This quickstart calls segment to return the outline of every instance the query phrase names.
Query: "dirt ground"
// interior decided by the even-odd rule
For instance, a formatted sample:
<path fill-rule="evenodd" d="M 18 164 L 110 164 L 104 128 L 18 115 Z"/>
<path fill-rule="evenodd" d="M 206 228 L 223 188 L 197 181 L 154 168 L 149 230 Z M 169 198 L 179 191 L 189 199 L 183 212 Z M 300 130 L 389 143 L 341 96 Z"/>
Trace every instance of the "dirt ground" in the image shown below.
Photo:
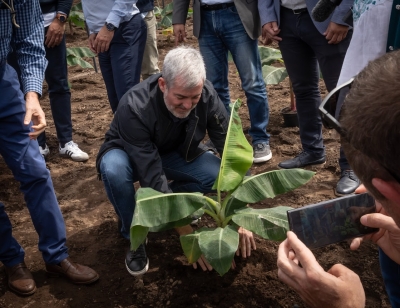
<path fill-rule="evenodd" d="M 48 120 L 47 139 L 51 152 L 46 165 L 50 169 L 58 200 L 64 216 L 67 230 L 69 253 L 74 260 L 92 267 L 102 276 L 98 282 L 89 286 L 76 286 L 60 278 L 47 277 L 44 268 L 44 264 L 37 246 L 38 239 L 17 182 L 0 157 L 0 200 L 5 203 L 7 212 L 13 224 L 13 233 L 26 251 L 25 261 L 32 272 L 38 287 L 37 292 L 32 296 L 25 298 L 17 296 L 8 289 L 4 271 L 0 269 L 0 307 L 204 307 L 305 307 L 297 294 L 278 280 L 276 262 L 278 243 L 256 238 L 257 248 L 247 260 L 236 258 L 237 269 L 229 271 L 223 278 L 215 272 L 196 271 L 186 262 L 176 232 L 150 233 L 147 251 L 150 261 L 150 269 L 142 278 L 134 278 L 127 273 L 124 263 L 124 256 L 129 244 L 118 235 L 116 214 L 107 198 L 102 182 L 96 179 L 95 158 L 112 119 L 112 115 L 101 74 L 88 69 L 71 66 L 69 79 L 72 86 L 73 138 L 91 157 L 85 164 L 58 157 L 58 144 L 51 115 L 48 96 L 45 88 L 42 103 Z M 375 245 L 366 243 L 357 251 L 350 251 L 346 242 L 314 250 L 317 259 L 326 270 L 336 263 L 341 263 L 352 269 L 360 276 L 367 295 L 367 307 L 391 307 L 384 289 L 378 262 L 378 252 Z M 327 154 L 327 162 L 323 166 L 309 168 L 317 172 L 313 179 L 306 185 L 290 193 L 258 203 L 255 207 L 262 208 L 280 205 L 298 207 L 334 198 L 333 189 L 339 177 L 338 159 L 339 145 L 337 137 L 331 132 L 323 131 Z M 273 157 L 269 162 L 252 166 L 253 174 L 275 169 L 280 161 L 294 156 L 301 151 L 298 128 L 284 128 L 280 110 L 289 105 L 289 85 L 286 79 L 282 84 L 268 87 L 270 110 L 270 122 L 267 129 L 271 135 L 271 146 Z M 232 99 L 245 99 L 235 67 L 231 64 L 229 76 Z M 159 30 L 158 43 L 161 64 L 165 55 L 173 46 L 172 38 L 163 36 Z M 76 29 L 75 36 L 67 35 L 68 46 L 86 46 L 87 40 L 84 30 Z M 244 130 L 247 134 L 249 126 L 247 106 L 243 104 L 241 114 Z M 189 36 L 187 44 L 198 47 L 189 25 Z M 203 218 L 201 224 L 209 224 L 209 219 Z"/>

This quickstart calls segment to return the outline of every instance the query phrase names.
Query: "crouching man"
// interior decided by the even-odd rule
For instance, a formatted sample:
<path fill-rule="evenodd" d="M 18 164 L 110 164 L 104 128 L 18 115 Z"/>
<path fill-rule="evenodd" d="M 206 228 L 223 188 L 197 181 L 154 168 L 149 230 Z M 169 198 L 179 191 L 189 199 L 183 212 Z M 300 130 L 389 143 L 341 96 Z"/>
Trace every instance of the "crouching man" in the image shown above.
<path fill-rule="evenodd" d="M 396 51 L 387 54 L 371 63 L 356 77 L 346 98 L 342 117 L 340 121 L 343 148 L 351 166 L 362 182 L 377 202 L 377 213 L 361 216 L 361 223 L 370 227 L 379 228 L 378 232 L 359 238 L 354 239 L 351 244 L 351 249 L 357 249 L 363 239 L 373 240 L 379 247 L 380 267 L 392 307 L 400 307 L 400 221 L 400 164 L 398 160 L 400 156 L 400 70 L 400 53 Z M 288 232 L 288 238 L 280 245 L 278 253 L 278 275 L 280 279 L 294 289 L 310 307 L 365 307 L 365 294 L 359 277 L 351 270 L 340 264 L 336 264 L 326 272 L 318 263 L 310 250 L 292 232 Z"/>
<path fill-rule="evenodd" d="M 156 74 L 130 89 L 121 99 L 118 108 L 97 158 L 97 169 L 104 183 L 107 194 L 121 222 L 120 233 L 129 240 L 131 223 L 135 207 L 135 191 L 133 183 L 139 180 L 141 187 L 149 187 L 164 193 L 181 192 L 196 192 L 209 193 L 218 174 L 221 160 L 216 156 L 201 142 L 207 133 L 220 155 L 222 155 L 228 124 L 229 115 L 210 82 L 205 79 L 205 68 L 203 60 L 199 52 L 191 48 L 180 47 L 170 51 L 165 57 L 162 74 Z M 144 274 L 148 269 L 149 264 L 143 243 L 136 251 L 129 251 L 126 256 L 126 266 L 129 273 L 134 276 Z M 243 257 L 249 256 L 251 248 L 256 249 L 252 232 L 242 229 L 238 231 L 241 237 L 241 253 Z M 197 263 L 204 270 L 213 270 L 202 256 L 193 266 L 197 269 Z M 181 235 L 187 234 L 193 231 L 189 225 L 176 230 Z"/>

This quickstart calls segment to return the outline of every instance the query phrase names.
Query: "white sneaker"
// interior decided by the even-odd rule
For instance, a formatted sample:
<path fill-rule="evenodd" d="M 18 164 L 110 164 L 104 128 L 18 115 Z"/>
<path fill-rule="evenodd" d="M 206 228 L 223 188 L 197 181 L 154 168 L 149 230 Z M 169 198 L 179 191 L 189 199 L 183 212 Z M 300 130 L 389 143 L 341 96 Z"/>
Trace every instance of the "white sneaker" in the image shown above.
<path fill-rule="evenodd" d="M 42 158 L 46 158 L 50 152 L 48 147 L 46 143 L 44 149 L 40 146 L 39 147 L 40 154 L 44 157 Z"/>
<path fill-rule="evenodd" d="M 79 149 L 78 145 L 72 141 L 69 142 L 64 145 L 63 149 L 60 144 L 59 148 L 59 152 L 60 156 L 65 157 L 70 157 L 73 161 L 80 162 L 88 160 L 89 158 L 88 154 Z"/>

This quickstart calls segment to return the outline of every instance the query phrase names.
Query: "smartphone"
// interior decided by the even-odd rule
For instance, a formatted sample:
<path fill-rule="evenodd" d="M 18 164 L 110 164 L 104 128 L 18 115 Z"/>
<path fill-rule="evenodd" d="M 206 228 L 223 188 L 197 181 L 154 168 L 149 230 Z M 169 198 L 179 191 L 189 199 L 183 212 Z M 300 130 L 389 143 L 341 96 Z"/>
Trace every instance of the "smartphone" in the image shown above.
<path fill-rule="evenodd" d="M 289 227 L 306 246 L 312 249 L 324 246 L 378 231 L 378 229 L 367 227 L 361 224 L 360 217 L 366 214 L 376 212 L 374 199 L 368 193 L 351 195 L 314 204 L 291 210 L 287 212 Z"/>

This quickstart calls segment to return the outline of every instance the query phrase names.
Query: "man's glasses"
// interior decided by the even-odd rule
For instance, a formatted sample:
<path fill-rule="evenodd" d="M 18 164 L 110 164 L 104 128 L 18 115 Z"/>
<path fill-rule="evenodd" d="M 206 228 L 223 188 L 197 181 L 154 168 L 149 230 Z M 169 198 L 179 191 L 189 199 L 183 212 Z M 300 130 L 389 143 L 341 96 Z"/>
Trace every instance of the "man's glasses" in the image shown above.
<path fill-rule="evenodd" d="M 350 142 L 346 135 L 346 132 L 341 125 L 339 121 L 340 115 L 343 105 L 346 96 L 350 90 L 354 80 L 354 77 L 348 81 L 332 90 L 325 98 L 320 105 L 319 109 L 324 127 L 328 129 L 335 129 L 340 135 L 343 138 L 352 146 L 354 147 Z M 382 165 L 381 166 L 400 184 L 400 177 L 395 174 L 388 168 Z"/>

